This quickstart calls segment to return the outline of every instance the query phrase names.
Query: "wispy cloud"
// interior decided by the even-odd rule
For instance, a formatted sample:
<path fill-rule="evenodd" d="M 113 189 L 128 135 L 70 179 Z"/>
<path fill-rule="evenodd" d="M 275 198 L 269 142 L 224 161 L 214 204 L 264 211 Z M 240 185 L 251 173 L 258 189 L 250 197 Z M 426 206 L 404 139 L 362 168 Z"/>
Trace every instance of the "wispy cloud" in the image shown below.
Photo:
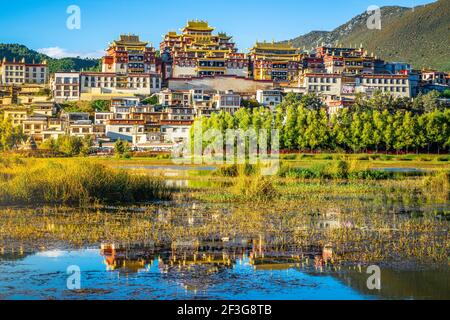
<path fill-rule="evenodd" d="M 49 57 L 56 58 L 72 57 L 89 58 L 98 58 L 102 57 L 105 53 L 101 50 L 92 52 L 74 52 L 58 47 L 50 47 L 46 48 L 41 48 L 36 50 L 39 52 L 48 55 Z"/>

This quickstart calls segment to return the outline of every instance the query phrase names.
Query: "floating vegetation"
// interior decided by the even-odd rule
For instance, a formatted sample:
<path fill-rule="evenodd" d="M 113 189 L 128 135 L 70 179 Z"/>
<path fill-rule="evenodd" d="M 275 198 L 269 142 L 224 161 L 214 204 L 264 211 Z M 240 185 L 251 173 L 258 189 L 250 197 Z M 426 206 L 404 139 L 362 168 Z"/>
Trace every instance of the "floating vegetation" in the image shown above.
<path fill-rule="evenodd" d="M 262 204 L 256 202 L 247 205 L 199 204 L 188 206 L 181 202 L 156 205 L 140 208 L 98 208 L 82 210 L 62 207 L 34 209 L 0 209 L 0 252 L 6 253 L 49 248 L 97 246 L 105 242 L 127 247 L 136 243 L 147 244 L 162 248 L 197 248 L 207 243 L 211 246 L 230 246 L 257 242 L 260 248 L 274 248 L 282 253 L 293 248 L 326 248 L 335 263 L 379 262 L 387 264 L 393 262 L 448 263 L 450 245 L 449 232 L 450 222 L 437 216 L 447 211 L 448 207 L 439 208 L 425 206 L 417 208 L 401 203 L 374 203 L 355 200 L 335 203 L 319 201 L 302 202 L 296 208 L 286 208 L 266 202 Z M 302 249 L 304 254 L 308 253 L 308 249 Z"/>

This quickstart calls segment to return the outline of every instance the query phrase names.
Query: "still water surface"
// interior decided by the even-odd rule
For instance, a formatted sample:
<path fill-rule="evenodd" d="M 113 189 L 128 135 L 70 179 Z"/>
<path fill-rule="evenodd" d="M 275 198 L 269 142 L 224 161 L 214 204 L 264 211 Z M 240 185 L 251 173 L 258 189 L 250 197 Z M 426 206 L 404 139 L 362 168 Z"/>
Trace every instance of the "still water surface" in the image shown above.
<path fill-rule="evenodd" d="M 250 253 L 245 252 L 232 256 L 228 263 L 221 263 L 219 259 L 209 257 L 196 264 L 192 262 L 192 258 L 184 256 L 184 260 L 191 260 L 191 264 L 182 264 L 174 263 L 173 252 L 153 253 L 144 254 L 140 251 L 114 252 L 92 248 L 72 251 L 59 250 L 45 251 L 25 256 L 4 256 L 0 262 L 0 299 L 7 299 L 238 299 L 266 299 L 270 300 L 285 299 L 291 300 L 304 299 L 358 299 L 450 299 L 450 274 L 448 268 L 429 270 L 402 271 L 386 268 L 382 270 L 382 289 L 373 291 L 367 289 L 366 267 L 316 267 L 313 262 L 309 265 L 294 263 L 277 263 L 275 259 L 264 265 L 255 265 L 255 257 Z M 67 289 L 67 267 L 77 265 L 81 270 L 81 291 L 72 291 Z"/>

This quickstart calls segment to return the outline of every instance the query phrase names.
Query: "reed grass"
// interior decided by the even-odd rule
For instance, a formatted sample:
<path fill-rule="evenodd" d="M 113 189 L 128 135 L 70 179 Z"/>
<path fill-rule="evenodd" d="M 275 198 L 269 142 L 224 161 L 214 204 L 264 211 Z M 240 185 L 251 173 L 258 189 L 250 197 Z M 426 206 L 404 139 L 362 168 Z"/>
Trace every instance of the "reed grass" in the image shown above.
<path fill-rule="evenodd" d="M 91 160 L 75 159 L 74 160 L 56 161 L 52 160 L 29 162 L 25 165 L 21 164 L 16 164 L 3 171 L 3 175 L 0 181 L 0 204 L 22 204 L 26 205 L 37 204 L 68 204 L 85 205 L 93 203 L 126 203 L 141 202 L 170 199 L 171 191 L 159 178 L 130 174 L 122 170 L 115 170 Z"/>
<path fill-rule="evenodd" d="M 250 176 L 240 175 L 236 180 L 234 186 L 232 187 L 232 191 L 240 200 L 264 202 L 271 201 L 279 195 L 274 185 L 273 180 L 269 177 L 262 176 L 258 175 Z"/>

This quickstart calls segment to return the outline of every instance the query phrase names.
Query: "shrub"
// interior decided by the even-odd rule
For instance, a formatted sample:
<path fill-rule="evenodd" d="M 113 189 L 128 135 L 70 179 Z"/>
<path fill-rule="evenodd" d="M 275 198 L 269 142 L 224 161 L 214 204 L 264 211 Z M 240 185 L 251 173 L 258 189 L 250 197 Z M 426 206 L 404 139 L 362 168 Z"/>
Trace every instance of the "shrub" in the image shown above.
<path fill-rule="evenodd" d="M 370 160 L 369 156 L 365 155 L 361 156 L 359 156 L 355 158 L 359 161 L 366 161 Z"/>
<path fill-rule="evenodd" d="M 440 196 L 441 194 L 444 198 L 448 198 L 448 194 L 450 189 L 450 176 L 449 172 L 443 171 L 431 176 L 425 177 L 423 181 L 424 189 L 427 194 Z"/>
<path fill-rule="evenodd" d="M 331 172 L 330 172 L 333 178 L 338 179 L 347 179 L 349 172 L 349 166 L 348 162 L 340 160 L 341 161 L 338 161 L 334 162 L 331 168 Z"/>
<path fill-rule="evenodd" d="M 230 165 L 226 166 L 222 166 L 217 169 L 214 173 L 214 175 L 224 177 L 237 177 L 238 175 L 238 166 L 236 165 Z"/>
<path fill-rule="evenodd" d="M 395 176 L 393 172 L 384 171 L 380 170 L 358 170 L 356 171 L 351 171 L 349 174 L 349 179 L 360 180 L 382 180 L 391 179 Z"/>
<path fill-rule="evenodd" d="M 239 176 L 235 183 L 233 187 L 233 193 L 245 200 L 264 202 L 273 200 L 278 194 L 270 177 L 258 176 L 247 177 L 249 176 Z"/>
<path fill-rule="evenodd" d="M 442 162 L 446 162 L 450 161 L 450 156 L 439 156 L 437 159 L 437 161 Z"/>
<path fill-rule="evenodd" d="M 380 160 L 383 161 L 388 161 L 392 160 L 393 156 L 389 155 L 380 155 Z"/>
<path fill-rule="evenodd" d="M 315 177 L 312 171 L 308 169 L 302 168 L 292 168 L 282 167 L 279 172 L 278 175 L 281 177 L 297 179 L 311 179 Z"/>
<path fill-rule="evenodd" d="M 314 166 L 310 168 L 314 178 L 321 179 L 327 179 L 331 178 L 331 176 L 328 171 L 328 165 L 326 164 L 315 164 Z"/>
<path fill-rule="evenodd" d="M 214 175 L 224 177 L 236 177 L 240 175 L 247 176 L 251 176 L 257 174 L 260 168 L 259 169 L 258 165 L 254 165 L 246 163 L 245 165 L 238 165 L 236 164 L 224 166 L 219 167 L 214 173 Z"/>
<path fill-rule="evenodd" d="M 297 155 L 293 154 L 285 154 L 287 155 L 282 155 L 281 158 L 283 160 L 295 160 L 297 159 Z"/>

